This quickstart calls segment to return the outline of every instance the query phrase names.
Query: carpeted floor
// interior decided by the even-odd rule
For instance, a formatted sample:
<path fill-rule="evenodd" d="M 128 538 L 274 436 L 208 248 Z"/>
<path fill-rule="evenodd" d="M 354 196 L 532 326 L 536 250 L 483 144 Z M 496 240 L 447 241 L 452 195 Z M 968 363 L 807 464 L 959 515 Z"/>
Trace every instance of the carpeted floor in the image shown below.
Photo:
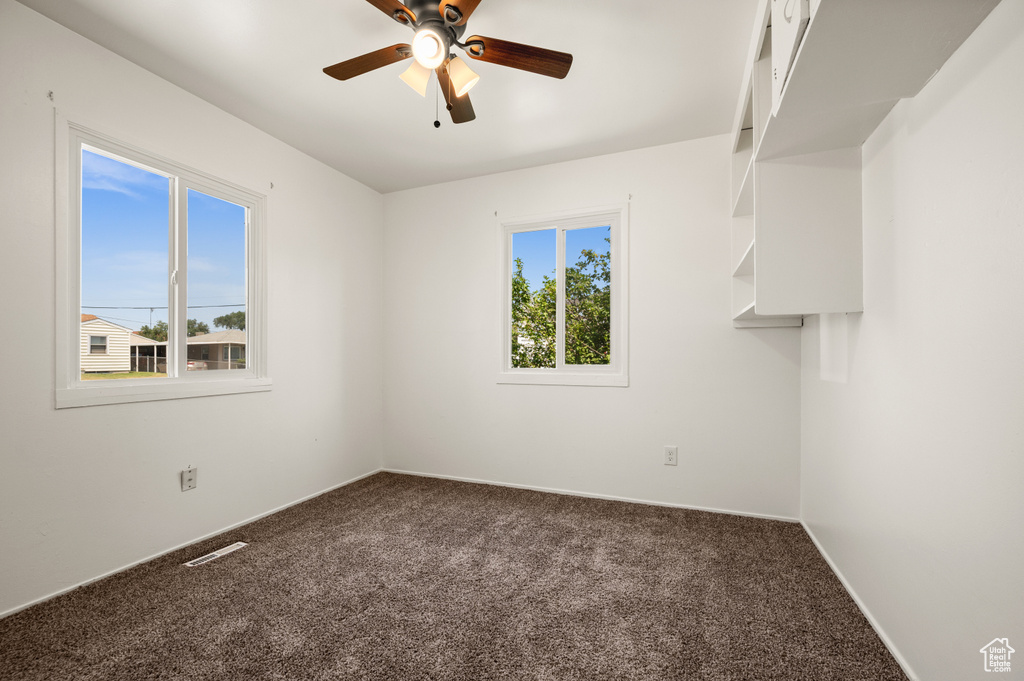
<path fill-rule="evenodd" d="M 798 524 L 575 497 L 383 473 L 0 620 L 0 676 L 4 679 L 125 679 L 339 679 L 438 680 L 539 679 L 562 680 L 906 680 L 902 672 Z M 239 540 L 250 546 L 193 569 L 180 564 Z"/>

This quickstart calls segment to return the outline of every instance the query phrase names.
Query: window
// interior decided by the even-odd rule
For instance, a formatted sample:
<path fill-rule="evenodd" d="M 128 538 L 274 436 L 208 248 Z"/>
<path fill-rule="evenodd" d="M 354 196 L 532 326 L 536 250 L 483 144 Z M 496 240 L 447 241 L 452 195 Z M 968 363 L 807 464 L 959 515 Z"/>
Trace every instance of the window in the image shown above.
<path fill-rule="evenodd" d="M 57 407 L 67 407 L 267 390 L 271 384 L 265 373 L 263 220 L 265 197 L 59 119 L 57 140 L 67 142 L 68 156 L 58 155 L 57 181 L 67 183 L 63 192 L 58 187 L 58 336 Z M 89 352 L 134 362 L 133 372 L 118 372 L 100 380 L 81 381 L 80 318 L 92 315 L 132 330 L 127 346 L 108 346 L 105 337 L 90 336 Z M 238 351 L 237 361 L 204 365 L 190 362 L 189 339 L 220 332 Z M 142 353 L 167 358 L 162 362 L 139 363 Z"/>
<path fill-rule="evenodd" d="M 107 354 L 107 336 L 90 336 L 89 354 Z"/>
<path fill-rule="evenodd" d="M 628 248 L 626 206 L 503 223 L 501 227 L 502 278 L 501 383 L 627 386 L 628 382 Z"/>
<path fill-rule="evenodd" d="M 222 351 L 222 358 L 224 362 L 231 361 L 237 363 L 243 359 L 242 347 L 235 345 L 237 346 L 225 346 Z"/>

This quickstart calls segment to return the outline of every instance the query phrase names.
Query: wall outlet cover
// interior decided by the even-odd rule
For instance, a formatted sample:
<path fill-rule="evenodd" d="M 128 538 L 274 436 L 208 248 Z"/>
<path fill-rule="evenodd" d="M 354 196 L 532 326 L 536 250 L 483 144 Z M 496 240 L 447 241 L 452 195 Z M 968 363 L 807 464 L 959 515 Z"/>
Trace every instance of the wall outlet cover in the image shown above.
<path fill-rule="evenodd" d="M 197 482 L 197 468 L 188 468 L 180 472 L 181 486 L 181 490 L 184 491 L 195 489 Z"/>

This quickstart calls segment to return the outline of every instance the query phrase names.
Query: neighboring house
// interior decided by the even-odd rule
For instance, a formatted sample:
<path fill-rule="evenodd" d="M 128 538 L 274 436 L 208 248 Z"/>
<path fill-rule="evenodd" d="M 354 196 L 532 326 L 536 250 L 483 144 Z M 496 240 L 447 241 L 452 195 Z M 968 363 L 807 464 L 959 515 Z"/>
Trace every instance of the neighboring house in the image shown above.
<path fill-rule="evenodd" d="M 130 358 L 132 371 L 151 372 L 166 372 L 166 341 L 157 341 L 133 332 L 130 337 Z"/>
<path fill-rule="evenodd" d="M 129 355 L 131 330 L 90 314 L 82 314 L 80 327 L 81 339 L 80 352 L 82 372 L 126 372 L 130 370 L 130 362 Z"/>
<path fill-rule="evenodd" d="M 230 329 L 223 331 L 193 336 L 187 339 L 187 350 L 188 370 L 217 370 L 245 368 L 246 331 Z M 166 372 L 167 342 L 153 340 L 135 333 L 130 333 L 130 363 L 133 371 Z"/>
<path fill-rule="evenodd" d="M 246 331 L 228 328 L 228 330 L 205 334 L 200 334 L 187 338 L 187 357 L 191 369 L 234 369 L 245 368 Z"/>

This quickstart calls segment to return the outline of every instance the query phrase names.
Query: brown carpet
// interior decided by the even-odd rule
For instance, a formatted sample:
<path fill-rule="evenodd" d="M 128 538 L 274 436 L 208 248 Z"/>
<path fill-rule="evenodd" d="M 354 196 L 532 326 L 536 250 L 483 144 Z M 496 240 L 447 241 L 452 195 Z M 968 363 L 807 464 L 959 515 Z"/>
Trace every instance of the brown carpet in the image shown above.
<path fill-rule="evenodd" d="M 0 676 L 4 679 L 243 679 L 454 679 L 479 681 L 491 679 L 906 680 L 902 672 L 798 524 L 379 473 L 354 484 L 0 620 Z M 238 540 L 251 545 L 194 569 L 179 564 Z"/>

